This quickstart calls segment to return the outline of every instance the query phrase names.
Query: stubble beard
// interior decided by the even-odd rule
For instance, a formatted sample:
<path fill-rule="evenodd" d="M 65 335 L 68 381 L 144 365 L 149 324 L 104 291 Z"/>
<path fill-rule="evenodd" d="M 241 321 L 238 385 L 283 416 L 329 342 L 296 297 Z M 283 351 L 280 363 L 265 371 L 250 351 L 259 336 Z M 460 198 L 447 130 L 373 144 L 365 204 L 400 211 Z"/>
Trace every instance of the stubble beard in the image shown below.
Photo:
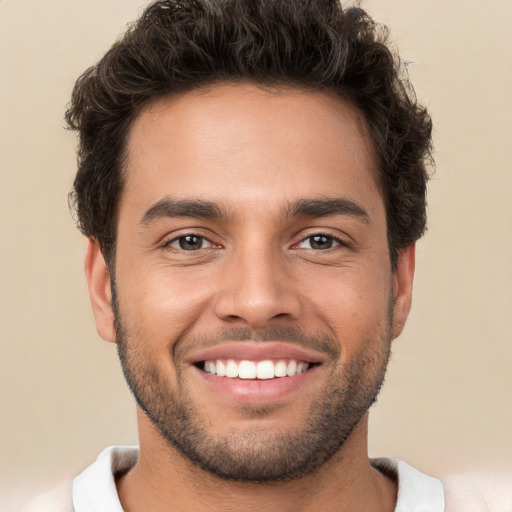
<path fill-rule="evenodd" d="M 383 383 L 390 353 L 392 317 L 392 305 L 390 301 L 387 314 L 387 324 L 379 336 L 379 341 L 367 343 L 367 347 L 375 347 L 372 352 L 351 360 L 340 369 L 335 363 L 331 365 L 332 375 L 325 379 L 327 383 L 323 393 L 310 405 L 306 422 L 298 428 L 285 434 L 275 432 L 270 429 L 249 430 L 241 428 L 230 432 L 223 437 L 216 437 L 208 430 L 208 419 L 201 416 L 178 372 L 176 389 L 171 389 L 155 363 L 144 357 L 140 349 L 142 340 L 132 339 L 125 326 L 114 295 L 114 306 L 117 348 L 123 372 L 129 387 L 137 403 L 149 418 L 167 444 L 203 470 L 222 479 L 243 482 L 266 483 L 292 480 L 311 474 L 338 453 L 356 425 L 375 401 Z M 262 417 L 272 414 L 272 406 L 248 407 L 244 409 L 248 417 Z M 325 337 L 321 343 L 337 348 L 335 341 Z M 293 337 L 293 328 L 287 337 Z"/>

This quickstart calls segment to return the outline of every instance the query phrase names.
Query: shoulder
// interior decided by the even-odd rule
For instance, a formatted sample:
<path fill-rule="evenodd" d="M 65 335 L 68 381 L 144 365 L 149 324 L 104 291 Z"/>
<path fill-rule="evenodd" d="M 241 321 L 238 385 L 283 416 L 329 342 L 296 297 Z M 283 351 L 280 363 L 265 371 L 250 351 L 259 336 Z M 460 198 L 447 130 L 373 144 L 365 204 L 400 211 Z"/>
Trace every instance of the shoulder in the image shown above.
<path fill-rule="evenodd" d="M 446 501 L 446 512 L 512 512 L 512 472 L 490 473 L 476 472 L 451 475 L 443 479 L 445 485 Z"/>
<path fill-rule="evenodd" d="M 398 497 L 395 512 L 505 512 L 512 512 L 512 472 L 508 471 L 478 472 L 470 472 L 448 475 L 440 480 L 424 474 L 403 461 L 393 458 L 372 459 L 372 465 L 386 475 L 396 480 L 398 484 Z"/>
<path fill-rule="evenodd" d="M 27 503 L 19 512 L 65 512 L 102 511 L 106 510 L 123 512 L 117 494 L 115 480 L 118 475 L 129 470 L 137 460 L 138 454 L 138 448 L 134 446 L 112 446 L 101 452 L 95 461 L 73 480 L 66 481 L 51 490 L 38 494 Z"/>
<path fill-rule="evenodd" d="M 70 480 L 62 483 L 56 487 L 48 491 L 38 494 L 27 503 L 19 512 L 72 512 L 73 508 L 72 501 L 72 481 Z"/>

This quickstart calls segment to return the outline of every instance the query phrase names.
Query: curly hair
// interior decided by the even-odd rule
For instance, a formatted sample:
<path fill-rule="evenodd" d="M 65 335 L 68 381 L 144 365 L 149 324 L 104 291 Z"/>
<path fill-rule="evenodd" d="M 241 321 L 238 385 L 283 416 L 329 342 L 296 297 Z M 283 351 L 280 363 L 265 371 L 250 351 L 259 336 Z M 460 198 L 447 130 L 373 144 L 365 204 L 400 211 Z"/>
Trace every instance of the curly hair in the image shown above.
<path fill-rule="evenodd" d="M 219 82 L 251 81 L 262 86 L 290 86 L 309 91 L 328 91 L 345 98 L 358 108 L 365 118 L 373 145 L 386 208 L 389 250 L 392 264 L 395 269 L 399 251 L 420 238 L 425 232 L 427 167 L 432 161 L 431 120 L 425 108 L 418 104 L 404 65 L 389 47 L 387 29 L 377 24 L 360 7 L 342 8 L 338 0 L 161 0 L 150 4 L 140 17 L 112 47 L 97 64 L 86 70 L 76 82 L 66 116 L 68 127 L 79 132 L 78 169 L 69 202 L 76 211 L 78 228 L 87 236 L 98 242 L 108 264 L 112 265 L 115 254 L 117 207 L 123 188 L 123 169 L 127 132 L 140 111 L 151 102 L 163 96 L 195 89 Z"/>

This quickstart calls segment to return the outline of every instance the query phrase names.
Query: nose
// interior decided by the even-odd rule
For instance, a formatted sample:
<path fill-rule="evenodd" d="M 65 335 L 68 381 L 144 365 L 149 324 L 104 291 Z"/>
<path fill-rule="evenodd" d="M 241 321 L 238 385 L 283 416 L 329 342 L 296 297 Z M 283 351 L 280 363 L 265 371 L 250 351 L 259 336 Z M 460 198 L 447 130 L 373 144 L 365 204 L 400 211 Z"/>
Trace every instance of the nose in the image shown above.
<path fill-rule="evenodd" d="M 225 322 L 236 323 L 242 323 L 253 329 L 262 328 L 277 320 L 295 320 L 299 318 L 301 310 L 301 301 L 298 292 L 295 288 L 292 275 L 283 258 L 271 250 L 249 248 L 237 251 L 226 263 L 219 288 L 215 305 L 215 313 L 217 317 Z"/>

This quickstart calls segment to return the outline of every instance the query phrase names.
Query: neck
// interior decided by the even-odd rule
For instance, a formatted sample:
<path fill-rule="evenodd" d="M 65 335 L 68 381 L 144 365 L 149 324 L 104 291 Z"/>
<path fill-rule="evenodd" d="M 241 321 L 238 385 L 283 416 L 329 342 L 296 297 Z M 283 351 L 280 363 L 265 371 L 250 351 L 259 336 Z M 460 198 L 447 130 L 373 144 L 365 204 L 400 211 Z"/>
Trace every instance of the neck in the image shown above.
<path fill-rule="evenodd" d="M 152 427 L 139 414 L 140 454 L 137 462 L 131 471 L 118 480 L 117 487 L 123 509 L 127 512 L 141 512 L 147 510 L 154 512 L 168 511 L 171 503 L 174 510 L 181 512 L 223 512 L 228 510 L 301 512 L 338 511 L 366 511 L 393 512 L 396 501 L 397 485 L 372 467 L 367 455 L 367 415 L 358 423 L 338 453 L 330 460 L 311 474 L 296 480 L 264 484 L 227 481 L 205 472 L 183 457 L 152 431 Z"/>

